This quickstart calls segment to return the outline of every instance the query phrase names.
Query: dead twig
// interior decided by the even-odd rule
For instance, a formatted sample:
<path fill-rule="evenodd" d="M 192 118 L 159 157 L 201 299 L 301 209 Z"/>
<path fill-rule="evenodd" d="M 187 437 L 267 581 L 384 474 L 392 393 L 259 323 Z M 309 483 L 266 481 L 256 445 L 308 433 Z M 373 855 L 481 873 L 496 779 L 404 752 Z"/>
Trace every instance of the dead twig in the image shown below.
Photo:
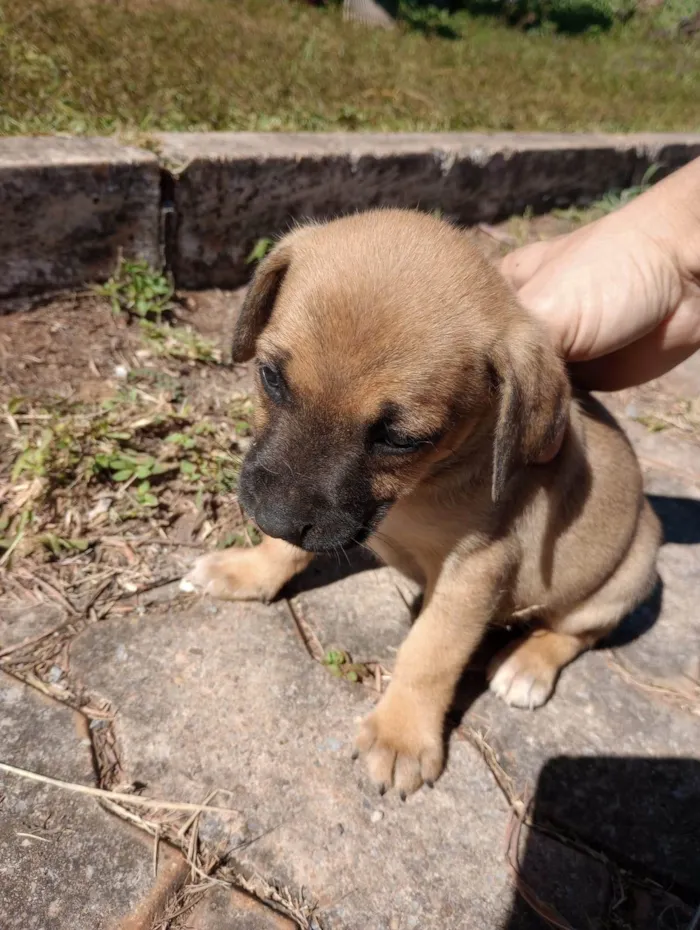
<path fill-rule="evenodd" d="M 553 907 L 542 900 L 521 874 L 519 859 L 520 837 L 526 814 L 530 803 L 524 802 L 519 813 L 512 809 L 506 836 L 506 861 L 511 871 L 511 875 L 517 892 L 536 913 L 548 924 L 558 930 L 574 930 L 571 926 Z"/>
<path fill-rule="evenodd" d="M 122 804 L 173 811 L 183 811 L 210 812 L 230 814 L 240 812 L 234 809 L 210 806 L 187 802 L 176 802 L 167 800 L 146 798 L 138 795 L 130 795 L 114 791 L 110 791 L 80 784 L 64 781 L 0 762 L 0 770 L 16 776 L 52 786 L 60 789 Z"/>
<path fill-rule="evenodd" d="M 72 616 L 77 617 L 81 616 L 81 612 L 66 596 L 58 587 L 44 579 L 42 577 L 28 569 L 27 573 L 38 585 L 46 593 L 58 600 Z"/>
<path fill-rule="evenodd" d="M 35 637 L 28 638 L 18 643 L 0 650 L 0 660 L 29 646 L 35 645 L 59 633 L 67 628 L 70 624 L 64 622 L 60 624 L 48 631 Z"/>
<path fill-rule="evenodd" d="M 289 600 L 285 599 L 285 604 L 292 619 L 295 630 L 310 657 L 319 663 L 323 663 L 325 653 L 322 644 L 309 624 L 305 621 L 300 612 L 295 609 Z"/>

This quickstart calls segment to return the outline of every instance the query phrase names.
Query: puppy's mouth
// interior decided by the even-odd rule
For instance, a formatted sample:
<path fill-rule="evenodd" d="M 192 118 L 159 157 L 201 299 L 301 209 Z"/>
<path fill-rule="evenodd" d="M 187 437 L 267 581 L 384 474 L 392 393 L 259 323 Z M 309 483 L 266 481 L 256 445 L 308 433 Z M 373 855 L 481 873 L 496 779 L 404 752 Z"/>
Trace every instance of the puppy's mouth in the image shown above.
<path fill-rule="evenodd" d="M 318 554 L 336 552 L 340 549 L 349 550 L 359 546 L 363 547 L 386 516 L 394 501 L 383 501 L 371 508 L 371 512 L 361 523 L 344 511 L 335 515 L 329 511 L 316 514 L 307 522 L 286 513 L 281 519 L 277 510 L 261 499 L 253 499 L 243 492 L 239 497 L 240 505 L 264 535 L 281 539 L 306 551 Z"/>
<path fill-rule="evenodd" d="M 376 530 L 387 515 L 391 507 L 395 501 L 391 499 L 381 502 L 376 508 L 372 516 L 361 528 L 352 541 L 351 545 L 363 545 Z"/>

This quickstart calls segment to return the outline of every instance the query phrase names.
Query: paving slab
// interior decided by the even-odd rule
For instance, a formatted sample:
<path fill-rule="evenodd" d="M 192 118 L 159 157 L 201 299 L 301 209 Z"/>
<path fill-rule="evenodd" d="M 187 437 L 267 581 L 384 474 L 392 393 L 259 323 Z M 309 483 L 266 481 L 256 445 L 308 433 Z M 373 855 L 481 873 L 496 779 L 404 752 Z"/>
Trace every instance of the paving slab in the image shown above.
<path fill-rule="evenodd" d="M 531 208 L 538 211 L 592 201 L 610 189 L 622 189 L 639 182 L 651 163 L 659 165 L 659 177 L 700 153 L 700 136 L 691 134 L 635 134 L 631 135 L 522 133 L 367 134 L 361 133 L 158 133 L 160 155 L 172 173 L 177 227 L 171 247 L 175 277 L 181 287 L 236 287 L 249 277 L 248 255 L 258 239 L 278 235 L 298 220 L 327 217 L 377 206 L 438 209 L 460 223 L 492 222 Z"/>
<path fill-rule="evenodd" d="M 64 618 L 64 614 L 59 607 L 50 604 L 22 605 L 9 604 L 6 599 L 0 598 L 0 652 L 8 647 L 17 646 L 25 641 L 44 635 L 61 623 Z"/>
<path fill-rule="evenodd" d="M 355 661 L 379 661 L 393 664 L 397 647 L 407 634 L 414 616 L 413 608 L 419 593 L 417 587 L 394 569 L 385 566 L 379 567 L 376 562 L 362 556 L 351 555 L 349 565 L 327 558 L 321 558 L 287 588 L 294 609 L 302 619 L 311 625 L 325 652 L 334 649 L 347 651 Z M 360 569 L 352 574 L 342 573 L 349 568 Z"/>
<path fill-rule="evenodd" d="M 139 834 L 101 810 L 93 800 L 0 772 L 0 925 L 8 930 L 148 930 L 170 895 L 189 874 L 181 858 L 163 849 L 158 879 L 153 878 L 152 849 Z M 80 726 L 82 719 L 68 708 L 51 701 L 0 672 L 0 760 L 11 765 L 72 782 L 93 785 L 94 778 L 87 732 Z"/>
<path fill-rule="evenodd" d="M 0 297 L 74 287 L 105 280 L 114 270 L 121 250 L 126 257 L 142 257 L 158 267 L 162 260 L 160 221 L 160 170 L 157 158 L 149 152 L 119 144 L 112 139 L 55 137 L 23 138 L 0 138 L 0 246 Z"/>
<path fill-rule="evenodd" d="M 317 919 L 326 930 L 410 928 L 501 928 L 511 913 L 512 888 L 502 849 L 510 810 L 480 756 L 464 740 L 453 745 L 449 770 L 432 792 L 423 791 L 404 804 L 391 795 L 382 800 L 366 778 L 362 766 L 349 761 L 355 718 L 373 706 L 369 690 L 336 680 L 310 658 L 299 640 L 285 605 L 217 605 L 215 614 L 198 603 L 180 613 L 160 613 L 137 620 L 110 620 L 81 634 L 72 650 L 72 667 L 89 687 L 98 689 L 117 706 L 117 725 L 129 777 L 147 783 L 149 792 L 197 801 L 216 786 L 230 791 L 230 805 L 244 814 L 244 822 L 232 826 L 227 837 L 216 834 L 217 842 L 228 841 L 236 867 L 292 890 L 302 889 L 318 904 Z M 600 926 L 601 899 L 592 895 L 590 926 Z M 600 875 L 590 880 L 598 888 Z"/>

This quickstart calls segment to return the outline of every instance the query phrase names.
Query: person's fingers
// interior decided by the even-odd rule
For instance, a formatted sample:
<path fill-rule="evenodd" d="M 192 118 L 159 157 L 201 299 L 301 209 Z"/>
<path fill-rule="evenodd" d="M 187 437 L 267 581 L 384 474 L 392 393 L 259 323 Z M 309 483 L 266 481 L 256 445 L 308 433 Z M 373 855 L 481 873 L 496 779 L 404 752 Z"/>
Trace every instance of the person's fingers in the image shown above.
<path fill-rule="evenodd" d="M 542 265 L 549 261 L 555 251 L 559 251 L 561 239 L 538 241 L 517 249 L 507 255 L 502 259 L 500 267 L 501 271 L 517 291 L 538 272 Z"/>
<path fill-rule="evenodd" d="M 686 300 L 677 311 L 663 323 L 637 341 L 608 355 L 585 362 L 574 363 L 569 366 L 573 383 L 590 390 L 614 391 L 641 384 L 667 373 L 700 349 L 700 295 L 697 300 Z"/>

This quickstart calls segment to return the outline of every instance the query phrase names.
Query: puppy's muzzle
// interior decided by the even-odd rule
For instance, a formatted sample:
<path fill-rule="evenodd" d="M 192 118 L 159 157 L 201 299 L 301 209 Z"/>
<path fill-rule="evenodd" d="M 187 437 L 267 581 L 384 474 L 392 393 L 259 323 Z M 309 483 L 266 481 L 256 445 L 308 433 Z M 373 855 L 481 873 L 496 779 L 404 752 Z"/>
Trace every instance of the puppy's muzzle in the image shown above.
<path fill-rule="evenodd" d="M 300 509 L 281 500 L 265 500 L 253 508 L 252 516 L 259 528 L 267 535 L 282 539 L 307 551 L 318 552 L 351 545 L 363 541 L 367 534 L 367 530 L 346 514 L 329 508 L 322 513 L 311 513 L 305 508 Z"/>
<path fill-rule="evenodd" d="M 246 512 L 266 535 L 282 539 L 309 552 L 321 552 L 362 543 L 369 535 L 381 510 L 373 501 L 346 503 L 326 497 L 317 488 L 300 485 L 292 481 L 269 481 L 269 475 L 256 468 L 244 468 L 239 489 L 239 501 Z"/>

